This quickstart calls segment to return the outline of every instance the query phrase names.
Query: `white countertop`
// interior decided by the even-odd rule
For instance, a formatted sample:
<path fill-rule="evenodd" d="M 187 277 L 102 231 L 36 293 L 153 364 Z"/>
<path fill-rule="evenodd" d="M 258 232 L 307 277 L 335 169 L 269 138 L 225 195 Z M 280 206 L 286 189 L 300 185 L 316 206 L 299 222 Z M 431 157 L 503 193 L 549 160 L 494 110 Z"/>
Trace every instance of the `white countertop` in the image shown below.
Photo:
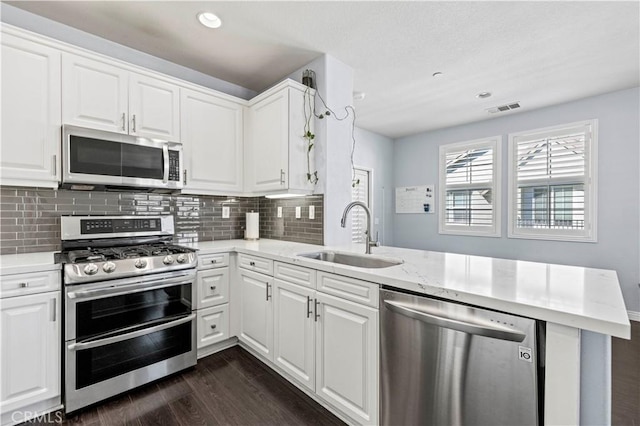
<path fill-rule="evenodd" d="M 330 263 L 298 256 L 298 254 L 324 250 L 364 253 L 363 246 L 333 248 L 267 239 L 256 241 L 232 240 L 205 242 L 191 245 L 204 253 L 236 251 L 308 267 L 446 299 L 479 306 L 623 338 L 630 338 L 630 325 L 616 272 L 608 270 L 520 261 L 456 254 L 387 247 L 372 248 L 373 255 L 403 260 L 403 264 L 386 268 L 370 269 Z M 0 256 L 0 275 L 60 269 L 60 265 L 54 263 L 53 252 Z"/>
<path fill-rule="evenodd" d="M 37 253 L 13 254 L 0 256 L 0 275 L 4 275 L 55 270 L 61 269 L 61 265 L 54 262 L 54 252 L 35 252 Z"/>
<path fill-rule="evenodd" d="M 404 264 L 380 269 L 369 269 L 330 263 L 297 256 L 302 253 L 324 250 L 365 253 L 362 246 L 334 248 L 273 240 L 245 241 L 241 240 L 201 242 L 194 246 L 204 253 L 234 251 L 251 254 L 378 283 L 423 294 L 475 305 L 623 338 L 630 338 L 630 324 L 616 272 L 607 270 L 437 252 L 387 247 L 372 248 L 373 255 L 404 260 Z"/>

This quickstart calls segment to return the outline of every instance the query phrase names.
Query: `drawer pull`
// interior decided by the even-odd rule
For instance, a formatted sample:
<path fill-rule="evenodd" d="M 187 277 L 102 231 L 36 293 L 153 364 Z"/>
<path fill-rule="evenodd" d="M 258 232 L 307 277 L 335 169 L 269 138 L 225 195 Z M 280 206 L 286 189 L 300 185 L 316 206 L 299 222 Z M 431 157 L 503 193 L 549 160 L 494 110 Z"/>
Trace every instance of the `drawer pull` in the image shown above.
<path fill-rule="evenodd" d="M 215 330 L 217 326 L 214 324 L 209 327 L 213 330 L 214 328 Z"/>
<path fill-rule="evenodd" d="M 216 286 L 210 286 L 210 288 L 213 292 L 214 291 L 216 290 Z"/>
<path fill-rule="evenodd" d="M 255 266 L 255 262 L 251 261 L 249 263 L 250 266 L 254 267 Z"/>
<path fill-rule="evenodd" d="M 310 296 L 307 296 L 307 318 L 310 318 L 311 313 L 312 315 L 311 304 L 311 300 L 312 300 Z"/>
<path fill-rule="evenodd" d="M 315 302 L 314 305 L 315 314 L 314 315 L 314 321 L 317 322 L 320 317 L 320 315 L 318 312 L 318 308 L 320 304 L 320 300 L 319 302 L 316 298 L 314 301 Z"/>
<path fill-rule="evenodd" d="M 28 282 L 23 282 L 19 284 L 19 287 L 22 288 L 26 288 L 30 285 L 29 284 Z"/>
<path fill-rule="evenodd" d="M 269 290 L 271 286 L 267 281 L 266 286 L 266 299 L 268 302 L 271 297 L 270 293 L 269 295 Z"/>
<path fill-rule="evenodd" d="M 212 265 L 213 264 L 216 264 L 218 262 L 216 261 L 218 260 L 215 259 L 211 260 Z"/>

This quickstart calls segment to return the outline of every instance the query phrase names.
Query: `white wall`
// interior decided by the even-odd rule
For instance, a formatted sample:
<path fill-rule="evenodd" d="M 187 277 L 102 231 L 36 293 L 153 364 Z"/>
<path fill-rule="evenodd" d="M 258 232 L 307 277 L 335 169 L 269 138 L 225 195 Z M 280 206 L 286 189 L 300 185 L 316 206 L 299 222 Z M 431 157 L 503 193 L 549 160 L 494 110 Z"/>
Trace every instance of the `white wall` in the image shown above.
<path fill-rule="evenodd" d="M 351 118 L 340 121 L 331 116 L 321 120 L 315 119 L 315 160 L 319 178 L 315 193 L 324 194 L 324 244 L 329 245 L 342 245 L 350 243 L 351 234 L 349 228 L 340 228 L 340 218 L 345 207 L 351 200 L 351 183 L 350 160 L 351 134 Z M 287 77 L 299 82 L 302 78 L 302 71 L 308 68 L 315 71 L 317 79 L 317 91 L 340 119 L 346 115 L 345 106 L 352 105 L 353 81 L 353 69 L 332 56 L 325 54 L 307 65 L 292 73 Z M 320 99 L 316 96 L 316 113 L 324 112 Z"/>
<path fill-rule="evenodd" d="M 430 132 L 395 140 L 395 186 L 405 186 L 438 183 L 438 146 L 444 144 L 503 134 L 503 153 L 506 153 L 508 133 L 595 118 L 599 120 L 598 191 L 598 243 L 585 243 L 511 239 L 507 238 L 507 208 L 506 197 L 507 155 L 503 155 L 503 169 L 502 238 L 454 236 L 438 234 L 437 215 L 394 215 L 394 241 L 397 246 L 573 265 L 617 270 L 627 308 L 632 311 L 640 311 L 638 260 L 640 256 L 638 243 L 640 236 L 638 219 L 640 214 L 639 177 L 640 123 L 640 88 L 635 88 L 580 100 L 547 108 Z"/>
<path fill-rule="evenodd" d="M 205 74 L 125 46 L 88 33 L 9 5 L 3 2 L 0 6 L 0 21 L 9 24 L 105 55 L 178 78 L 234 96 L 244 99 L 249 99 L 256 95 L 256 92 L 237 85 Z"/>
<path fill-rule="evenodd" d="M 355 131 L 356 146 L 354 154 L 354 165 L 373 170 L 373 182 L 371 190 L 373 195 L 373 207 L 372 214 L 374 222 L 372 226 L 372 234 L 374 238 L 378 232 L 381 244 L 389 246 L 393 244 L 393 205 L 394 185 L 393 163 L 394 147 L 393 140 L 389 138 L 357 127 Z M 375 224 L 377 218 L 379 224 Z"/>

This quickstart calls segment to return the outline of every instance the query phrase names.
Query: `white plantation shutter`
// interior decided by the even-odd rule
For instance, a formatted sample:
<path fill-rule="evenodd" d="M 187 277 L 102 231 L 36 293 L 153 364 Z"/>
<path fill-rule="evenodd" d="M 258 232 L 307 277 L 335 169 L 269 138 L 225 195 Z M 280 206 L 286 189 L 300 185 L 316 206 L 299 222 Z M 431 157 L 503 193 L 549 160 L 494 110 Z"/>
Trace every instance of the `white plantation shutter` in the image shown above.
<path fill-rule="evenodd" d="M 355 168 L 355 179 L 360 181 L 359 183 L 352 187 L 352 201 L 360 201 L 364 203 L 369 207 L 369 171 Z M 366 219 L 365 210 L 360 207 L 356 207 L 351 210 L 352 220 L 352 242 L 361 243 L 365 243 Z"/>
<path fill-rule="evenodd" d="M 449 233 L 471 235 L 500 236 L 499 219 L 496 214 L 499 198 L 499 137 L 485 140 L 445 145 L 440 146 L 440 213 L 439 224 L 441 233 Z"/>
<path fill-rule="evenodd" d="M 511 135 L 509 147 L 510 151 L 510 236 L 516 237 L 589 240 L 594 237 L 592 220 L 594 216 L 595 185 L 593 173 L 594 165 L 595 121 L 589 121 L 553 128 L 543 129 Z"/>

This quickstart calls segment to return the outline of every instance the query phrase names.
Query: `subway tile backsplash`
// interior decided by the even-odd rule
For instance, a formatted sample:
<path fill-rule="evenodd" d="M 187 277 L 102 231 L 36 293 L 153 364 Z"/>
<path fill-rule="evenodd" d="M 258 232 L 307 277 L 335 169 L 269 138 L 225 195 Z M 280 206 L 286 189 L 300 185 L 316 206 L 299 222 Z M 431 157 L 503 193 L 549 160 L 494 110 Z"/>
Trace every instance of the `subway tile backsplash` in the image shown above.
<path fill-rule="evenodd" d="M 323 243 L 323 195 L 313 195 L 315 196 L 300 197 L 285 199 L 274 199 L 260 198 L 259 204 L 260 222 L 260 234 L 261 238 L 277 239 L 282 240 L 322 245 Z M 315 210 L 315 219 L 309 219 L 309 206 L 314 206 Z M 295 219 L 295 210 L 296 206 L 301 207 L 301 219 Z M 278 206 L 282 207 L 282 218 L 277 218 L 277 210 Z"/>
<path fill-rule="evenodd" d="M 175 195 L 126 192 L 76 191 L 0 186 L 0 254 L 8 254 L 60 250 L 60 215 L 152 215 L 173 214 L 175 224 L 176 242 L 181 243 L 244 238 L 245 212 L 260 211 L 260 237 L 319 244 L 323 244 L 322 216 L 323 196 L 313 196 L 296 199 L 307 219 L 295 219 L 295 208 L 290 200 L 272 200 L 256 197 L 235 197 L 233 202 L 226 196 Z M 308 208 L 312 204 L 316 206 L 316 220 L 308 220 Z M 284 218 L 276 218 L 275 202 L 283 206 Z M 222 205 L 230 206 L 230 218 L 222 219 Z"/>

